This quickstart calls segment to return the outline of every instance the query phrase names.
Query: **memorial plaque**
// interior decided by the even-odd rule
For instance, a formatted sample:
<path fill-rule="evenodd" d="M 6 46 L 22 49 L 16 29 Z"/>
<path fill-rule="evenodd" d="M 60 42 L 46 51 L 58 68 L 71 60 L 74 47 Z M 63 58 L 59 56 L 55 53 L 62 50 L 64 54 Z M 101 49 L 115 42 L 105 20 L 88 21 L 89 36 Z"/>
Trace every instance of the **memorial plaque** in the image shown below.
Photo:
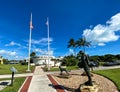
<path fill-rule="evenodd" d="M 11 67 L 10 70 L 15 73 L 17 72 L 17 69 L 15 67 Z"/>

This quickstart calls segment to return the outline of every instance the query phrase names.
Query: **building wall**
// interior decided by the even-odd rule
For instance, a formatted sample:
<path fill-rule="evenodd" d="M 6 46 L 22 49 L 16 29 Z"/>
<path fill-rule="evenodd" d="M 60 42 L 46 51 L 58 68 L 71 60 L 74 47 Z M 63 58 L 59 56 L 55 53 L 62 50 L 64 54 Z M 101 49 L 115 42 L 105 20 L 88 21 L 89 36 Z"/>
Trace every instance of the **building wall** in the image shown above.
<path fill-rule="evenodd" d="M 3 58 L 0 58 L 0 64 L 3 64 Z"/>
<path fill-rule="evenodd" d="M 33 57 L 33 61 L 35 64 L 36 65 L 46 65 L 44 64 L 48 65 L 48 57 L 46 56 L 41 56 L 37 57 Z M 51 56 L 49 62 L 50 66 L 54 66 L 54 61 L 51 61 L 51 57 L 52 58 Z"/>

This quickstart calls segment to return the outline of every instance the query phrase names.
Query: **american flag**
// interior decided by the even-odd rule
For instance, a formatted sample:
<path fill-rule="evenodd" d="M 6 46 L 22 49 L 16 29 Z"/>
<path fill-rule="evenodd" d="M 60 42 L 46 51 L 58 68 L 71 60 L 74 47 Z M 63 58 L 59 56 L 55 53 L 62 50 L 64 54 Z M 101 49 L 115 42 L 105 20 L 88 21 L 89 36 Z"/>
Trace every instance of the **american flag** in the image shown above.
<path fill-rule="evenodd" d="M 33 29 L 32 20 L 32 12 L 31 14 L 30 25 L 30 29 Z"/>
<path fill-rule="evenodd" d="M 47 16 L 46 26 L 47 25 L 48 27 L 49 23 L 48 17 Z"/>

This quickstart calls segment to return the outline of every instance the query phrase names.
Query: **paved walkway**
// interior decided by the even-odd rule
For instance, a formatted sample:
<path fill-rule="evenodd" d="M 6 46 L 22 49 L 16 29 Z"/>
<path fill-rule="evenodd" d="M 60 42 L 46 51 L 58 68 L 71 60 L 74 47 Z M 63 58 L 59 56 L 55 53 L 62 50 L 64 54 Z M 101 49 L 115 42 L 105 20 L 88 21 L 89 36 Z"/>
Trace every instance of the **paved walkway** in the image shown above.
<path fill-rule="evenodd" d="M 55 88 L 52 87 L 52 84 L 48 78 L 46 74 L 41 68 L 41 66 L 36 66 L 32 79 L 29 87 L 28 92 L 57 92 Z"/>

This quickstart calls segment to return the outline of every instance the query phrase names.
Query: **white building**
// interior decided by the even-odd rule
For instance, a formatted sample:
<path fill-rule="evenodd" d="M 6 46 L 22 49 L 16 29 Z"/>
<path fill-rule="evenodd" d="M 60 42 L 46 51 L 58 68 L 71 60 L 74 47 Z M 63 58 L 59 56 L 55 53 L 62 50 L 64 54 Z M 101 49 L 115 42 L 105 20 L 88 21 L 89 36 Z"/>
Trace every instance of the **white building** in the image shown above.
<path fill-rule="evenodd" d="M 54 61 L 52 61 L 50 60 L 54 58 L 54 56 L 50 56 L 49 59 L 49 63 L 48 60 L 48 56 L 37 56 L 32 58 L 34 63 L 36 64 L 34 65 L 46 65 L 50 64 L 50 66 L 54 66 Z"/>
<path fill-rule="evenodd" d="M 33 61 L 35 65 L 46 65 L 50 64 L 50 66 L 59 66 L 61 64 L 59 63 L 61 62 L 57 61 L 56 65 L 55 62 L 51 60 L 53 59 L 56 59 L 61 60 L 64 58 L 62 57 L 57 58 L 53 56 L 50 56 L 49 59 L 49 63 L 48 60 L 48 56 L 43 56 L 45 55 L 41 56 L 32 57 Z"/>

